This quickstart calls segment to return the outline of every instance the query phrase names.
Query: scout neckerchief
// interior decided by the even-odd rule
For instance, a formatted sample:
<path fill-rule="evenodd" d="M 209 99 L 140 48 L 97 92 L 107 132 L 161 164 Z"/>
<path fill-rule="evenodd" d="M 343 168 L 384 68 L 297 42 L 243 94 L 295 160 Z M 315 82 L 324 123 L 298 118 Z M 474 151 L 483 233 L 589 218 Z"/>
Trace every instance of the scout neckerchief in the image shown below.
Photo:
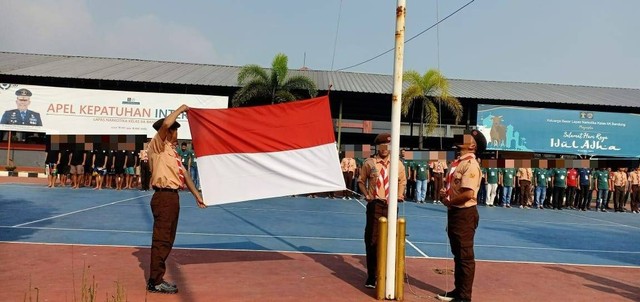
<path fill-rule="evenodd" d="M 381 190 L 383 190 L 385 198 L 388 202 L 389 192 L 389 182 L 388 171 L 387 171 L 389 162 L 384 163 L 386 162 L 383 160 L 379 160 L 378 163 L 381 164 L 382 168 L 378 177 L 376 186 L 377 192 L 381 192 Z M 379 193 L 375 195 L 379 196 Z"/>
<path fill-rule="evenodd" d="M 457 166 L 459 165 L 459 163 L 465 160 L 473 158 L 474 154 L 473 153 L 469 153 L 462 156 L 457 159 L 452 163 L 448 173 L 447 176 L 447 185 L 446 187 L 447 195 L 450 196 L 450 190 L 453 176 Z"/>

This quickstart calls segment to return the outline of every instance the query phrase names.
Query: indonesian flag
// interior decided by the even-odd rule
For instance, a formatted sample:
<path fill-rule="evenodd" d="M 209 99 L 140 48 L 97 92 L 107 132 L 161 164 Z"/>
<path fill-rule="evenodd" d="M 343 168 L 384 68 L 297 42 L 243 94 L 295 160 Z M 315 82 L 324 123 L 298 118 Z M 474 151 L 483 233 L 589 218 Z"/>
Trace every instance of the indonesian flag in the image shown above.
<path fill-rule="evenodd" d="M 289 195 L 344 190 L 345 184 L 343 179 L 336 147 L 328 96 L 274 105 L 225 109 L 189 109 L 188 118 L 194 146 L 204 201 L 208 205 L 213 205 Z"/>

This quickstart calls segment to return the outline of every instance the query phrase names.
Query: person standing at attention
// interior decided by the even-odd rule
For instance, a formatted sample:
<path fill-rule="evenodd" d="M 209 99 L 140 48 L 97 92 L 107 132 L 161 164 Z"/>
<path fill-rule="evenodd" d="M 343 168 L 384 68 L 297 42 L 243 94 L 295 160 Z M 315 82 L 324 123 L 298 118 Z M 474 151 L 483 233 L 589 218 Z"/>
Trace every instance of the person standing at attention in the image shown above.
<path fill-rule="evenodd" d="M 364 237 L 366 252 L 367 278 L 365 283 L 365 287 L 370 288 L 376 288 L 377 254 L 378 230 L 378 219 L 381 217 L 387 217 L 388 211 L 389 178 L 390 158 L 390 149 L 391 135 L 388 133 L 383 133 L 376 136 L 374 143 L 377 147 L 377 153 L 373 158 L 369 158 L 363 163 L 358 180 L 358 185 L 367 202 L 366 211 L 366 223 Z M 406 182 L 404 167 L 399 160 L 398 167 L 398 201 L 403 201 Z"/>
<path fill-rule="evenodd" d="M 150 204 L 154 219 L 150 263 L 150 274 L 147 286 L 148 292 L 168 293 L 172 294 L 178 292 L 177 286 L 163 280 L 166 268 L 165 263 L 172 249 L 176 234 L 180 208 L 178 190 L 186 186 L 195 198 L 197 206 L 202 209 L 206 207 L 200 194 L 196 188 L 189 174 L 181 163 L 181 159 L 177 154 L 175 146 L 177 142 L 178 129 L 180 125 L 176 120 L 179 115 L 189 110 L 186 105 L 182 105 L 168 116 L 155 122 L 152 126 L 157 132 L 149 144 L 148 148 L 151 170 L 151 183 L 155 192 L 151 200 Z"/>
<path fill-rule="evenodd" d="M 467 302 L 472 300 L 472 290 L 475 272 L 474 240 L 475 232 L 479 222 L 479 215 L 477 209 L 477 193 L 480 189 L 481 169 L 475 153 L 481 153 L 486 147 L 486 139 L 477 129 L 453 139 L 461 155 L 452 163 L 449 169 L 446 180 L 446 187 L 440 190 L 439 194 L 444 205 L 448 207 L 447 216 L 447 231 L 455 264 L 454 271 L 454 282 L 455 288 L 451 291 L 439 294 L 438 299 L 445 301 Z"/>

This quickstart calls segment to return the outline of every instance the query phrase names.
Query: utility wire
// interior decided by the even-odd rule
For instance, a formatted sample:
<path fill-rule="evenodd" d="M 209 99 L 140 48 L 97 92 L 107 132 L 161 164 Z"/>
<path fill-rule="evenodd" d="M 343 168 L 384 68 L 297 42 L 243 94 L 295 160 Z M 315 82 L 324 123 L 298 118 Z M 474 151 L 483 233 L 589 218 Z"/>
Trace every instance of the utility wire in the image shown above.
<path fill-rule="evenodd" d="M 331 71 L 333 71 L 334 64 L 337 46 L 338 37 L 339 29 L 340 25 L 341 15 L 343 0 L 341 0 L 340 3 L 338 15 L 337 23 L 334 41 L 334 45 L 332 58 L 331 63 Z"/>
<path fill-rule="evenodd" d="M 409 42 L 428 31 L 457 13 L 468 6 L 476 0 L 471 0 L 471 1 L 464 5 L 447 16 L 441 20 L 424 30 L 408 39 L 404 42 L 405 44 Z M 342 71 L 356 67 L 369 62 L 378 58 L 394 50 L 396 48 L 392 48 L 382 53 L 371 58 L 361 62 L 344 68 L 338 69 L 336 70 L 338 71 Z"/>

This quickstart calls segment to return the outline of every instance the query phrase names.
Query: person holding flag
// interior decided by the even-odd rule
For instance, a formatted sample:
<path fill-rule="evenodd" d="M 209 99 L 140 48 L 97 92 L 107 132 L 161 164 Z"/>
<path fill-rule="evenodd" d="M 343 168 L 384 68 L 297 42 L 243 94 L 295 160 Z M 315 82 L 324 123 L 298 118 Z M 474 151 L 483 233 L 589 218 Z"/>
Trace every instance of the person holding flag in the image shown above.
<path fill-rule="evenodd" d="M 176 120 L 179 115 L 189 110 L 186 105 L 182 105 L 168 116 L 155 122 L 152 126 L 157 132 L 148 147 L 148 155 L 152 172 L 151 177 L 151 185 L 155 191 L 150 203 L 154 219 L 150 263 L 150 274 L 147 286 L 148 292 L 167 293 L 171 294 L 179 292 L 177 286 L 165 281 L 163 277 L 166 269 L 165 263 L 171 251 L 175 239 L 179 214 L 179 190 L 186 186 L 194 196 L 198 207 L 202 208 L 206 207 L 201 196 L 183 165 L 175 147 L 177 143 L 178 129 L 180 125 Z"/>
<path fill-rule="evenodd" d="M 367 279 L 365 283 L 365 287 L 370 288 L 375 288 L 376 284 L 377 258 L 378 226 L 378 219 L 381 217 L 387 217 L 388 211 L 389 181 L 391 135 L 388 133 L 377 134 L 373 144 L 377 146 L 377 152 L 374 158 L 369 158 L 363 163 L 358 180 L 358 185 L 367 202 L 366 211 L 366 223 L 364 237 L 366 251 Z M 406 177 L 404 165 L 400 162 L 398 166 L 398 200 L 403 202 L 406 183 Z"/>
<path fill-rule="evenodd" d="M 455 264 L 454 272 L 455 286 L 453 290 L 438 295 L 438 299 L 445 301 L 471 301 L 472 289 L 475 272 L 474 245 L 474 238 L 479 219 L 477 208 L 477 196 L 480 186 L 482 172 L 475 154 L 484 151 L 486 147 L 486 139 L 477 129 L 453 139 L 460 153 L 459 157 L 451 164 L 446 179 L 446 187 L 439 192 L 442 202 L 448 209 L 447 231 L 450 242 Z"/>

